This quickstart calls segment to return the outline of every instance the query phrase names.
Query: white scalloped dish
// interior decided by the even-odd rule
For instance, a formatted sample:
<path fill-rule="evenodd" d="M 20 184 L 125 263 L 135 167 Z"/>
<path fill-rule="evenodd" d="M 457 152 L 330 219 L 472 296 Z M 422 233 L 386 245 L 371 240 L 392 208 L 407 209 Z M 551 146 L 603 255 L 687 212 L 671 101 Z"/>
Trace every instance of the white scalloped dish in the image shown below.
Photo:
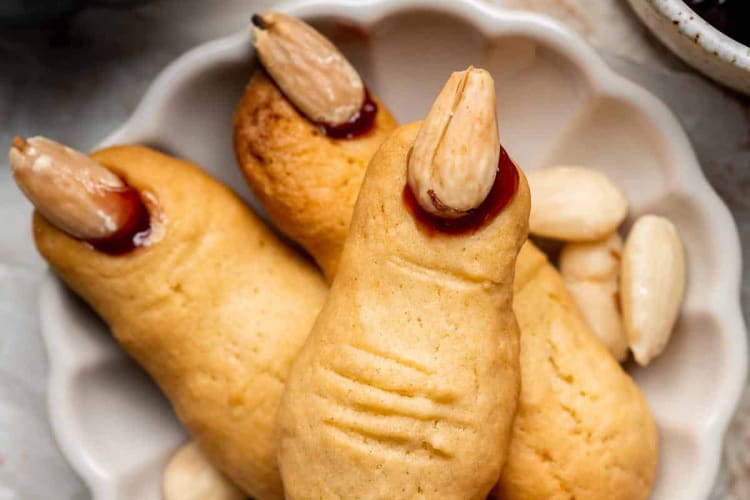
<path fill-rule="evenodd" d="M 679 227 L 689 258 L 689 282 L 685 304 L 671 341 L 663 355 L 647 368 L 628 368 L 648 398 L 660 430 L 661 463 L 653 499 L 706 499 L 718 470 L 723 435 L 738 400 L 746 375 L 746 340 L 739 304 L 740 250 L 736 229 L 730 214 L 704 178 L 686 136 L 665 106 L 645 91 L 612 73 L 583 41 L 554 24 L 533 16 L 494 10 L 476 1 L 448 2 L 373 0 L 364 2 L 316 1 L 281 9 L 310 21 L 333 39 L 360 71 L 368 85 L 386 102 L 401 122 L 422 118 L 450 72 L 471 64 L 489 69 L 497 84 L 501 141 L 526 171 L 558 163 L 588 166 L 603 170 L 625 190 L 631 204 L 631 219 L 648 212 L 667 216 Z M 110 337 L 107 328 L 51 274 L 41 290 L 41 317 L 51 365 L 49 403 L 53 427 L 64 453 L 92 490 L 95 500 L 159 499 L 161 472 L 169 455 L 186 437 L 164 398 Z M 143 143 L 198 163 L 258 208 L 233 160 L 231 116 L 254 65 L 248 30 L 198 47 L 181 57 L 160 74 L 130 120 L 104 143 Z"/>

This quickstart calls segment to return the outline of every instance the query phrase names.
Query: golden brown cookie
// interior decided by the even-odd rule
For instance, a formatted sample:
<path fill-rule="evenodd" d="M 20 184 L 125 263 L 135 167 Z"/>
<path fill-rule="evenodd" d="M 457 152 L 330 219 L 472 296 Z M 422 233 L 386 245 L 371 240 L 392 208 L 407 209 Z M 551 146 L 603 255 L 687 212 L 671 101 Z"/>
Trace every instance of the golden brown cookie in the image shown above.
<path fill-rule="evenodd" d="M 491 497 L 506 500 L 549 499 L 596 499 L 643 500 L 649 498 L 658 465 L 658 438 L 656 428 L 646 401 L 639 389 L 587 326 L 557 270 L 551 266 L 542 252 L 527 241 L 518 257 L 513 307 L 521 329 L 521 394 L 507 462 L 500 480 Z"/>
<path fill-rule="evenodd" d="M 351 216 L 367 164 L 377 149 L 397 124 L 386 108 L 377 98 L 372 98 L 379 108 L 371 131 L 350 139 L 328 137 L 313 123 L 299 113 L 264 72 L 258 71 L 253 76 L 235 112 L 234 119 L 234 145 L 237 160 L 251 188 L 266 209 L 271 219 L 279 228 L 312 254 L 330 281 L 333 277 Z"/>

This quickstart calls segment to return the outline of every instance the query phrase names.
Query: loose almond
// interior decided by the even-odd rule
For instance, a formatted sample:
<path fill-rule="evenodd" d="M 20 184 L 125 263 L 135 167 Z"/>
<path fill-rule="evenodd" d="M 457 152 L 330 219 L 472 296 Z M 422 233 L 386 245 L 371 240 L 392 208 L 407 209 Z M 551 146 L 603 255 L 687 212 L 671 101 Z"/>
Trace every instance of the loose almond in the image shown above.
<path fill-rule="evenodd" d="M 627 354 L 628 344 L 620 311 L 619 296 L 619 284 L 622 247 L 622 240 L 618 234 L 614 233 L 606 239 L 588 243 L 567 243 L 561 250 L 559 264 L 561 273 L 575 301 L 588 324 L 596 335 L 618 361 L 624 360 Z"/>
<path fill-rule="evenodd" d="M 163 500 L 243 500 L 247 497 L 235 486 L 209 462 L 193 441 L 181 447 L 173 456 L 164 471 L 162 486 Z"/>
<path fill-rule="evenodd" d="M 532 204 L 529 225 L 530 232 L 535 235 L 566 241 L 594 241 L 602 239 L 613 233 L 626 217 L 628 209 L 627 201 L 621 190 L 606 176 L 598 171 L 584 168 L 560 166 L 533 171 L 526 175 L 531 190 Z"/>
<path fill-rule="evenodd" d="M 471 67 L 464 71 L 453 73 L 434 102 L 416 137 L 408 164 L 408 183 L 420 206 L 429 213 L 444 218 L 456 218 L 477 207 L 484 201 L 491 189 L 497 173 L 500 146 L 497 123 L 494 82 L 488 71 Z"/>
<path fill-rule="evenodd" d="M 43 216 L 55 226 L 73 236 L 82 239 L 95 239 L 104 238 L 118 231 L 126 222 L 131 214 L 131 207 L 123 204 L 122 198 L 113 193 L 126 187 L 119 177 L 84 154 L 43 137 L 36 137 L 26 140 L 16 136 L 9 153 L 10 163 L 16 183 Z"/>
<path fill-rule="evenodd" d="M 621 283 L 621 302 L 625 327 L 631 349 L 637 362 L 644 366 L 661 353 L 669 340 L 683 300 L 686 282 L 686 266 L 683 246 L 678 232 L 674 225 L 666 218 L 647 214 L 636 221 L 627 237 L 623 255 Z"/>
<path fill-rule="evenodd" d="M 358 73 L 334 45 L 311 26 L 293 17 L 273 12 L 253 16 L 253 28 L 254 44 L 262 65 L 291 102 L 312 121 L 335 125 L 347 122 L 359 112 L 365 100 L 364 85 Z"/>

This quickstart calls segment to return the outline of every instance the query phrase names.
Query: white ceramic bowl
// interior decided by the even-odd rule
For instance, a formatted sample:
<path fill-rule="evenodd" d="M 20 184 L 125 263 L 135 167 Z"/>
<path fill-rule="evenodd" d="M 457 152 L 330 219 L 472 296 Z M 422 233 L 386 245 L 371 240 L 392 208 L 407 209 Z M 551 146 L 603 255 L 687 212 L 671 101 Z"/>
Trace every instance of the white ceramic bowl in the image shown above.
<path fill-rule="evenodd" d="M 478 1 L 436 2 L 413 0 L 330 1 L 320 0 L 282 9 L 313 22 L 341 47 L 371 86 L 402 122 L 423 117 L 449 72 L 472 64 L 487 68 L 496 78 L 502 142 L 526 170 L 556 163 L 587 165 L 605 171 L 624 188 L 632 205 L 632 217 L 648 212 L 663 214 L 674 220 L 683 236 L 689 257 L 690 282 L 683 311 L 668 350 L 647 369 L 631 369 L 651 405 L 660 430 L 661 462 L 654 499 L 704 499 L 711 489 L 720 459 L 722 438 L 743 386 L 746 368 L 745 332 L 739 308 L 740 253 L 737 233 L 730 214 L 704 179 L 688 140 L 667 108 L 647 92 L 613 73 L 582 40 L 550 22 L 534 16 L 493 10 Z M 164 462 L 185 436 L 163 397 L 109 337 L 107 328 L 51 274 L 41 294 L 41 317 L 51 365 L 49 401 L 53 427 L 64 453 L 92 490 L 96 500 L 159 499 L 159 483 Z M 248 31 L 197 47 L 177 60 L 161 73 L 130 120 L 104 143 L 144 143 L 199 163 L 257 207 L 236 167 L 231 144 L 231 115 L 254 66 Z"/>
<path fill-rule="evenodd" d="M 722 33 L 697 14 L 681 0 L 628 0 L 635 12 L 657 38 L 684 61 L 713 79 L 736 90 L 750 94 L 750 48 Z"/>

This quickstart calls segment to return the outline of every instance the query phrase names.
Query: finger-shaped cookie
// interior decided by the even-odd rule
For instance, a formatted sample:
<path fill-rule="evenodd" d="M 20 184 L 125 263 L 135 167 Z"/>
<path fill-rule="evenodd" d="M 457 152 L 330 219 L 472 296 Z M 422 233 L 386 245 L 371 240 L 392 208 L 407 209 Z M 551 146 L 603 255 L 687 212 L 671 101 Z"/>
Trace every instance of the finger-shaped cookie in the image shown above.
<path fill-rule="evenodd" d="M 526 237 L 530 198 L 526 181 L 506 155 L 501 154 L 496 131 L 494 86 L 487 71 L 472 69 L 453 75 L 424 123 L 401 127 L 385 142 L 371 162 L 358 201 L 337 274 L 324 307 L 289 376 L 279 415 L 280 463 L 287 498 L 405 498 L 484 499 L 498 477 L 505 458 L 518 390 L 518 330 L 512 310 L 512 285 L 516 254 Z M 465 136 L 465 123 L 474 123 L 476 133 Z M 463 197 L 466 186 L 473 186 L 473 196 Z"/>
<path fill-rule="evenodd" d="M 258 499 L 282 498 L 282 488 L 276 462 L 275 416 L 288 370 L 322 306 L 327 287 L 312 265 L 286 247 L 233 193 L 195 166 L 140 146 L 113 147 L 95 153 L 89 158 L 45 139 L 16 140 L 10 159 L 19 184 L 39 210 L 34 217 L 34 236 L 38 250 L 64 282 L 100 315 L 124 349 L 153 377 L 205 454 L 246 493 Z"/>
<path fill-rule="evenodd" d="M 556 270 L 548 264 L 544 255 L 528 241 L 517 258 L 516 288 L 534 278 L 536 285 L 514 299 L 514 307 L 521 326 L 521 361 L 523 384 L 514 439 L 516 447 L 524 447 L 523 441 L 535 437 L 521 432 L 525 427 L 543 429 L 545 442 L 560 440 L 583 457 L 604 453 L 603 461 L 612 465 L 609 469 L 592 467 L 583 460 L 568 462 L 559 454 L 511 454 L 500 488 L 507 498 L 544 498 L 533 494 L 533 487 L 546 484 L 560 484 L 570 488 L 585 476 L 585 487 L 590 488 L 588 497 L 582 486 L 577 487 L 577 498 L 611 498 L 634 499 L 647 498 L 653 486 L 658 459 L 657 438 L 652 416 L 643 396 L 629 376 L 618 365 L 602 360 L 589 364 L 584 360 L 597 357 L 596 339 L 577 311 L 560 306 L 552 310 L 564 317 L 559 323 L 542 312 L 550 300 L 544 289 L 555 288 L 553 295 L 567 305 L 570 300 L 569 291 L 555 285 L 560 278 Z M 335 275 L 335 267 L 344 244 L 345 231 L 330 232 L 326 221 L 317 219 L 318 209 L 325 206 L 326 219 L 343 221 L 340 227 L 347 227 L 356 195 L 357 186 L 364 170 L 364 164 L 328 163 L 332 171 L 311 181 L 298 161 L 291 159 L 283 177 L 268 178 L 268 192 L 292 185 L 295 189 L 286 191 L 291 200 L 288 205 L 297 207 L 306 220 L 295 228 L 293 219 L 287 218 L 286 232 L 292 236 L 305 233 L 305 240 L 299 240 L 324 268 L 329 279 Z M 581 365 L 580 371 L 571 381 L 570 390 L 591 391 L 590 385 L 606 380 L 614 389 L 608 396 L 594 401 L 581 398 L 566 401 L 565 394 L 550 390 L 552 380 L 541 375 L 559 355 L 562 364 Z M 290 154 L 298 150 L 316 151 L 315 143 L 306 141 L 297 133 L 283 138 L 284 129 L 274 129 L 274 141 L 286 141 L 294 144 Z M 619 414 L 619 408 L 625 409 L 616 439 L 610 439 L 608 417 Z M 579 412 L 583 421 L 578 427 L 552 424 L 569 418 L 566 408 Z M 551 350 L 553 342 L 567 343 L 584 346 L 581 353 L 571 349 Z M 536 350 L 550 355 L 545 364 L 537 365 Z M 590 436 L 579 429 L 599 429 Z M 544 401 L 534 399 L 538 393 L 545 393 Z M 272 200 L 266 208 L 274 210 Z"/>
<path fill-rule="evenodd" d="M 639 389 L 588 327 L 557 270 L 551 266 L 542 252 L 527 241 L 519 255 L 514 290 L 514 308 L 521 332 L 521 393 L 507 462 L 500 480 L 491 497 L 504 500 L 553 499 L 587 499 L 645 500 L 649 497 L 656 473 L 658 457 L 658 439 L 655 425 L 646 401 Z"/>
<path fill-rule="evenodd" d="M 237 161 L 254 193 L 261 201 L 273 222 L 314 256 L 328 278 L 332 280 L 367 164 L 380 145 L 398 125 L 383 104 L 367 90 L 359 76 L 338 50 L 318 32 L 301 21 L 279 13 L 266 13 L 254 18 L 253 36 L 257 54 L 265 70 L 259 70 L 252 77 L 234 114 L 234 144 Z"/>

